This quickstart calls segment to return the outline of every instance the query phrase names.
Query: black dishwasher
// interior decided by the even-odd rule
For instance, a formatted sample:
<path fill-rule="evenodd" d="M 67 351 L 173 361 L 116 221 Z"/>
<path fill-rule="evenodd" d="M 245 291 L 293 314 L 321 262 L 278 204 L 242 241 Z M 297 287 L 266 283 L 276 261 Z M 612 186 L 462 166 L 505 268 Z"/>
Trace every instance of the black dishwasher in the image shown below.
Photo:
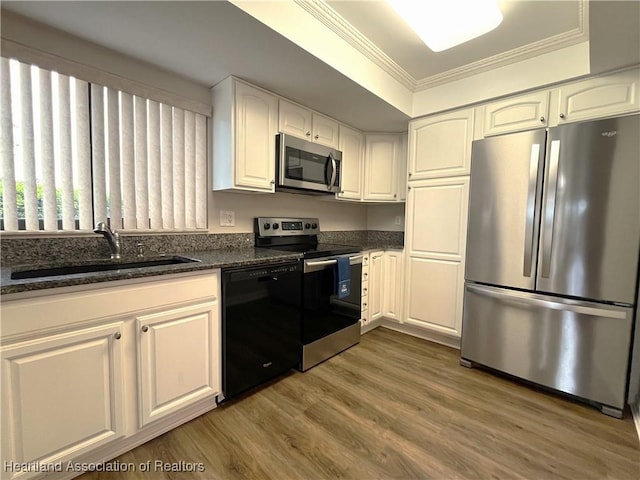
<path fill-rule="evenodd" d="M 222 270 L 222 316 L 223 392 L 225 400 L 230 398 L 298 366 L 301 353 L 301 328 L 302 272 L 300 261 L 263 266 Z"/>

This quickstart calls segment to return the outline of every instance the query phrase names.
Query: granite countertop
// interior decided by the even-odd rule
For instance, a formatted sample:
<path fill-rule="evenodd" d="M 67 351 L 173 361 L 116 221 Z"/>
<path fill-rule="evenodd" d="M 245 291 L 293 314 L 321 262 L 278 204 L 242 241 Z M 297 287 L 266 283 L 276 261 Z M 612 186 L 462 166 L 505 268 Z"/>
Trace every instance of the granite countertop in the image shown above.
<path fill-rule="evenodd" d="M 379 243 L 367 243 L 365 244 L 361 244 L 359 245 L 362 251 L 385 250 L 403 250 L 405 246 L 401 244 Z"/>
<path fill-rule="evenodd" d="M 125 256 L 118 262 L 125 263 L 154 260 L 176 256 L 186 257 L 198 260 L 194 262 L 116 270 L 82 273 L 15 280 L 11 279 L 12 272 L 39 269 L 98 263 L 111 263 L 111 260 L 99 259 L 92 261 L 46 263 L 25 265 L 4 266 L 0 267 L 0 295 L 68 286 L 105 282 L 116 280 L 131 279 L 176 273 L 232 267 L 250 266 L 271 263 L 278 263 L 301 259 L 301 254 L 261 248 L 232 249 L 199 251 L 185 253 L 179 252 L 158 256 L 146 256 L 142 259 L 131 256 Z"/>

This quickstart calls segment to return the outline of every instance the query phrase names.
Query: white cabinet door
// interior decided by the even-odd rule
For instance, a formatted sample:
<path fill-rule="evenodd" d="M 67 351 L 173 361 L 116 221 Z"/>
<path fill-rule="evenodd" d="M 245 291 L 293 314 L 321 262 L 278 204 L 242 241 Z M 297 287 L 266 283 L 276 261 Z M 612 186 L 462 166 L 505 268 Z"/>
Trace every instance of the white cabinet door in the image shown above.
<path fill-rule="evenodd" d="M 530 129 L 546 127 L 548 123 L 550 91 L 544 91 L 506 99 L 485 105 L 484 127 L 483 134 L 487 136 Z"/>
<path fill-rule="evenodd" d="M 403 202 L 406 200 L 407 190 L 407 178 L 408 172 L 407 167 L 408 163 L 408 132 L 400 136 L 400 146 L 398 160 L 398 173 L 397 200 Z"/>
<path fill-rule="evenodd" d="M 395 135 L 380 134 L 378 135 L 368 135 L 364 138 L 366 143 L 365 150 L 365 165 L 364 170 L 365 174 L 364 197 L 365 200 L 381 201 L 396 201 L 398 184 L 397 178 L 398 172 L 398 160 L 400 145 L 400 139 L 399 135 Z"/>
<path fill-rule="evenodd" d="M 405 281 L 404 319 L 408 323 L 455 337 L 460 337 L 462 317 L 462 299 L 464 284 L 464 259 L 465 255 L 469 186 L 469 176 L 441 179 L 425 180 L 411 183 L 407 201 L 407 253 Z"/>
<path fill-rule="evenodd" d="M 125 434 L 123 411 L 124 400 L 123 321 L 27 341 L 2 347 L 2 462 L 50 464 L 78 456 Z"/>
<path fill-rule="evenodd" d="M 330 118 L 312 111 L 302 106 L 280 99 L 279 102 L 279 131 L 285 133 L 289 134 L 333 148 L 338 150 L 339 140 L 339 123 Z"/>
<path fill-rule="evenodd" d="M 338 149 L 339 143 L 339 123 L 328 117 L 319 114 L 313 113 L 312 118 L 312 133 L 313 141 L 334 149 Z"/>
<path fill-rule="evenodd" d="M 235 83 L 235 184 L 239 187 L 246 187 L 253 190 L 273 192 L 275 185 L 275 139 L 278 117 L 278 105 L 276 97 L 263 91 L 240 82 Z"/>
<path fill-rule="evenodd" d="M 407 284 L 406 315 L 405 322 L 412 325 L 432 330 L 439 333 L 454 337 L 460 337 L 462 325 L 462 313 L 464 282 L 464 266 L 462 262 L 416 257 L 410 257 L 407 266 Z"/>
<path fill-rule="evenodd" d="M 401 251 L 386 251 L 384 254 L 384 264 L 383 268 L 384 274 L 383 291 L 384 289 L 383 308 L 383 313 L 385 318 L 401 321 L 402 319 L 401 309 L 402 297 L 402 281 L 403 277 L 402 260 L 403 256 Z"/>
<path fill-rule="evenodd" d="M 279 131 L 283 133 L 290 134 L 311 141 L 312 135 L 312 112 L 305 108 L 282 99 L 279 99 Z"/>
<path fill-rule="evenodd" d="M 340 125 L 339 130 L 339 149 L 342 153 L 342 167 L 341 171 L 342 179 L 342 183 L 341 192 L 337 193 L 337 198 L 359 200 L 362 198 L 362 181 L 364 150 L 364 135 L 356 130 Z"/>
<path fill-rule="evenodd" d="M 138 317 L 137 324 L 139 343 L 139 379 L 140 427 L 154 421 L 204 398 L 213 397 L 221 392 L 220 365 L 220 326 L 217 301 Z"/>
<path fill-rule="evenodd" d="M 384 286 L 383 282 L 384 268 L 384 251 L 376 251 L 370 253 L 370 264 L 369 271 L 370 275 L 369 284 L 369 312 L 368 319 L 371 321 L 381 318 L 383 315 L 383 290 Z"/>
<path fill-rule="evenodd" d="M 409 129 L 409 179 L 413 180 L 469 174 L 470 168 L 471 144 L 473 140 L 474 114 L 474 109 L 467 109 L 459 111 L 425 118 L 410 122 Z"/>
<path fill-rule="evenodd" d="M 557 124 L 591 119 L 633 112 L 640 110 L 640 76 L 637 68 L 612 75 L 594 78 L 558 87 L 558 113 Z"/>

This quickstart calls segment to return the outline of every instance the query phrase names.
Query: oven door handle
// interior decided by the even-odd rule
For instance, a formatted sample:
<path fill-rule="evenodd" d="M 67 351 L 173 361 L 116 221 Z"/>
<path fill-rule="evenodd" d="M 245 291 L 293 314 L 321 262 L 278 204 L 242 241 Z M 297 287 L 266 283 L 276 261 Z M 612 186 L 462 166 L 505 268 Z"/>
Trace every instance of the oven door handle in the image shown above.
<path fill-rule="evenodd" d="M 304 273 L 310 273 L 316 271 L 321 270 L 329 266 L 335 265 L 338 261 L 334 258 L 330 259 L 313 261 L 314 260 L 308 260 L 304 262 Z M 361 264 L 363 259 L 362 255 L 355 256 L 349 257 L 350 265 Z"/>

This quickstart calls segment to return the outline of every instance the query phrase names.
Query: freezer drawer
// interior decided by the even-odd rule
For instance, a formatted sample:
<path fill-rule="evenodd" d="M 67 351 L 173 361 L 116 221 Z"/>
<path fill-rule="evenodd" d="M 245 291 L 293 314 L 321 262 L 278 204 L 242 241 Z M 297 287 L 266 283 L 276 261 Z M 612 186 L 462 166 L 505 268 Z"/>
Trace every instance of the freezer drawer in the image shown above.
<path fill-rule="evenodd" d="M 632 325 L 632 308 L 612 306 L 588 302 L 580 302 L 559 298 L 478 285 L 467 283 L 465 289 L 461 358 L 570 394 L 621 410 L 625 404 L 625 394 Z"/>

